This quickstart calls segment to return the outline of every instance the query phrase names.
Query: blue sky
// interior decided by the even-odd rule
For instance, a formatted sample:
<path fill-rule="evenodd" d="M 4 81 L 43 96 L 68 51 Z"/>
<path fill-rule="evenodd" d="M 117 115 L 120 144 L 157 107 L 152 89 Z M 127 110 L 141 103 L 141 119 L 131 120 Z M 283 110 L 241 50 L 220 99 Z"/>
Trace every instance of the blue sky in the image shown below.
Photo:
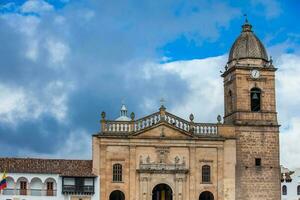
<path fill-rule="evenodd" d="M 116 118 L 123 98 L 130 112 L 134 111 L 138 117 L 157 111 L 160 98 L 165 98 L 168 110 L 184 118 L 192 112 L 199 122 L 215 122 L 217 114 L 223 114 L 223 105 L 222 82 L 219 71 L 223 69 L 227 59 L 227 54 L 235 38 L 239 35 L 246 12 L 256 34 L 263 42 L 278 68 L 277 79 L 277 90 L 279 117 L 281 125 L 281 154 L 283 165 L 295 159 L 299 152 L 295 147 L 299 141 L 300 103 L 299 87 L 300 63 L 299 47 L 300 41 L 300 27 L 295 20 L 300 18 L 299 13 L 300 3 L 295 0 L 286 1 L 266 0 L 234 1 L 185 1 L 181 0 L 151 1 L 110 1 L 34 0 L 20 1 L 0 0 L 0 115 L 0 144 L 2 148 L 0 156 L 20 156 L 78 158 L 91 158 L 91 135 L 99 130 L 100 112 L 105 110 L 109 118 Z"/>

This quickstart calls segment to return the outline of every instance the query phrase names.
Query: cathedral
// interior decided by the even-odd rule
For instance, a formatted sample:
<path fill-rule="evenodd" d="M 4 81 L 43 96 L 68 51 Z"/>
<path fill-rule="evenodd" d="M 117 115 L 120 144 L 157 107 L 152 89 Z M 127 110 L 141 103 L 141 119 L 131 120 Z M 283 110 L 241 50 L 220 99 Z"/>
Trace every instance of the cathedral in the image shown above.
<path fill-rule="evenodd" d="M 93 173 L 100 178 L 100 200 L 280 200 L 279 130 L 279 125 L 277 119 L 275 88 L 275 75 L 276 69 L 267 54 L 265 47 L 252 30 L 252 25 L 246 20 L 242 27 L 241 33 L 232 45 L 224 71 L 222 75 L 224 90 L 224 117 L 218 116 L 215 123 L 195 122 L 193 114 L 187 119 L 183 119 L 169 112 L 163 104 L 156 112 L 137 120 L 134 113 L 128 114 L 126 106 L 122 105 L 119 118 L 112 120 L 106 118 L 106 112 L 101 113 L 101 130 L 93 136 Z"/>

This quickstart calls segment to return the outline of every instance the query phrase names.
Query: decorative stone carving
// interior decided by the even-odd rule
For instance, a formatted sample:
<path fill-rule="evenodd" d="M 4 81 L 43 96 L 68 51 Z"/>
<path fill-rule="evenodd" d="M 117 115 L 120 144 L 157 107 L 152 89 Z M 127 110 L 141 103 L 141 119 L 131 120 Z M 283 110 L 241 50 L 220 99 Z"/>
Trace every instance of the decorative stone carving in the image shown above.
<path fill-rule="evenodd" d="M 152 161 L 150 160 L 150 156 L 148 155 L 146 159 L 146 162 L 143 162 L 143 158 L 141 156 L 140 158 L 140 162 L 138 172 L 144 172 L 159 173 L 163 174 L 172 173 L 176 174 L 177 173 L 182 173 L 184 174 L 188 172 L 188 169 L 186 165 L 185 159 L 184 156 L 181 160 L 180 156 L 176 156 L 173 160 L 168 159 L 169 149 L 168 147 L 160 147 L 156 149 L 157 155 L 157 159 L 156 161 Z"/>
<path fill-rule="evenodd" d="M 175 158 L 175 164 L 178 164 L 180 160 L 180 159 L 177 155 Z"/>
<path fill-rule="evenodd" d="M 150 156 L 148 155 L 146 159 L 146 163 L 149 164 L 150 164 Z"/>
<path fill-rule="evenodd" d="M 170 150 L 166 147 L 159 147 L 161 148 L 157 148 L 157 150 L 156 150 L 159 163 L 166 163 L 167 158 L 169 151 Z"/>

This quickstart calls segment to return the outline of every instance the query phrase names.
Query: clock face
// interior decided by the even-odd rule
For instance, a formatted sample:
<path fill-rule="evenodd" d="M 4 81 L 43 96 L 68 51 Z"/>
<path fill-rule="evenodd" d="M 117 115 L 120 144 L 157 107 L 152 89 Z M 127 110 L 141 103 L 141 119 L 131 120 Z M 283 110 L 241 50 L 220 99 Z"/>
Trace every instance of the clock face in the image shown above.
<path fill-rule="evenodd" d="M 251 71 L 251 77 L 256 79 L 260 77 L 260 71 L 259 71 L 255 69 Z"/>

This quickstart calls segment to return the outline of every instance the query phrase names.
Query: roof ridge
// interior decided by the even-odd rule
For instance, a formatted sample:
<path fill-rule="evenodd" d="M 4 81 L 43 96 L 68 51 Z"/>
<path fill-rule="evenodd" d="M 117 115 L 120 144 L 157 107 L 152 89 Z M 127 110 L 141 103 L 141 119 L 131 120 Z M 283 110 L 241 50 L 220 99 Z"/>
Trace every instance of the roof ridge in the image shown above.
<path fill-rule="evenodd" d="M 92 161 L 92 159 L 72 159 L 56 158 L 44 158 L 28 157 L 0 157 L 0 159 L 11 159 L 26 160 L 57 160 L 72 161 Z"/>

